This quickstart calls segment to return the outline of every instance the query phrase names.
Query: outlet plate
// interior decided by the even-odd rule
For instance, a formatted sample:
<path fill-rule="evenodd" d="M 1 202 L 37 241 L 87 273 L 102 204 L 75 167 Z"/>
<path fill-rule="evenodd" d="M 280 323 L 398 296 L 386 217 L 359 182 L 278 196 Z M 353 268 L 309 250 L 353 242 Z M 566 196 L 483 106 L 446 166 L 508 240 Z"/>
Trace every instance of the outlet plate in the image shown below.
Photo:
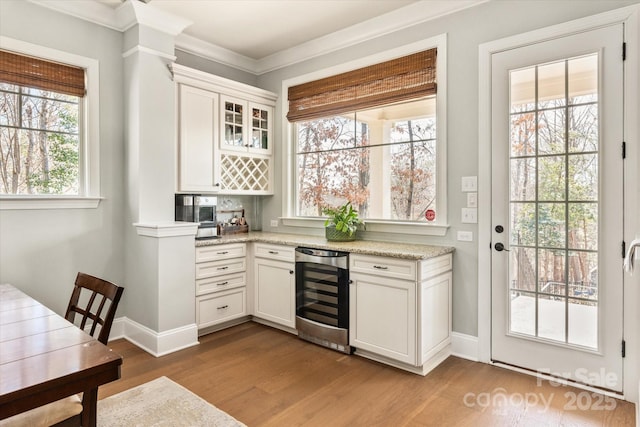
<path fill-rule="evenodd" d="M 473 241 L 473 232 L 471 231 L 458 231 L 457 234 L 457 240 L 460 241 L 465 241 L 469 242 Z"/>
<path fill-rule="evenodd" d="M 273 219 L 271 220 L 270 221 L 270 226 L 273 227 L 278 227 L 278 221 L 277 219 Z"/>

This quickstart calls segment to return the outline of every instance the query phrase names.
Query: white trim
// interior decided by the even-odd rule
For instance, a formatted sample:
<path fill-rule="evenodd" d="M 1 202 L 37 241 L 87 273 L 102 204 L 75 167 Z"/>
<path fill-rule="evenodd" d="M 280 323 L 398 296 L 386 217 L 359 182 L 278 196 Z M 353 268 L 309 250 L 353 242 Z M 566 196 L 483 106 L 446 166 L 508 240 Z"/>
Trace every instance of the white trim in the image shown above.
<path fill-rule="evenodd" d="M 423 226 L 421 222 L 406 222 L 406 224 L 421 230 L 420 232 L 396 225 L 401 223 L 386 222 L 382 220 L 365 221 L 372 224 L 370 231 L 389 233 L 406 233 L 411 234 L 444 236 L 448 230 L 447 196 L 447 34 L 445 33 L 433 37 L 344 63 L 288 79 L 282 81 L 281 94 L 287 94 L 289 87 L 364 67 L 432 48 L 437 48 L 438 91 L 436 95 L 437 123 L 437 176 L 436 180 L 438 213 L 436 221 Z M 282 161 L 284 174 L 282 181 L 282 208 L 284 225 L 297 226 L 309 226 L 309 222 L 303 218 L 295 217 L 294 206 L 295 202 L 294 197 L 296 193 L 293 167 L 295 162 L 294 153 L 293 126 L 287 121 L 286 114 L 288 110 L 287 99 L 285 95 L 278 100 L 282 113 L 282 130 L 283 140 Z"/>
<path fill-rule="evenodd" d="M 479 117 L 479 132 L 478 221 L 478 359 L 483 362 L 490 362 L 491 356 L 491 253 L 489 247 L 491 238 L 491 56 L 500 52 L 613 24 L 624 23 L 627 39 L 627 52 L 634 52 L 628 55 L 625 65 L 626 84 L 631 85 L 625 89 L 632 95 L 625 97 L 625 136 L 628 142 L 637 143 L 638 133 L 638 78 L 639 68 L 637 55 L 632 54 L 638 52 L 640 17 L 640 6 L 634 5 L 618 9 L 482 44 L 479 47 Z M 637 352 L 629 351 L 624 361 L 624 383 L 623 388 L 631 401 L 639 401 L 636 392 L 640 375 L 637 366 L 639 356 Z M 629 287 L 625 289 L 624 317 L 625 336 L 628 346 L 637 349 L 640 345 L 637 341 L 638 327 L 631 314 L 637 312 L 637 300 L 628 297 Z M 625 196 L 632 207 L 638 205 L 637 181 L 625 185 L 636 186 L 635 192 L 627 187 Z M 637 165 L 632 157 L 625 165 L 625 169 L 634 169 L 637 175 Z"/>
<path fill-rule="evenodd" d="M 132 225 L 136 228 L 137 235 L 158 238 L 184 236 L 194 236 L 196 235 L 199 223 L 181 222 L 164 222 L 160 223 L 135 223 Z"/>
<path fill-rule="evenodd" d="M 478 337 L 455 332 L 451 332 L 451 355 L 473 361 L 478 361 Z"/>
<path fill-rule="evenodd" d="M 146 47 L 138 45 L 128 50 L 122 54 L 122 58 L 126 58 L 132 54 L 141 52 L 144 53 L 149 54 L 173 61 L 177 60 L 175 55 L 170 55 L 160 51 Z"/>
<path fill-rule="evenodd" d="M 31 210 L 54 209 L 94 209 L 98 207 L 102 198 L 82 197 L 28 196 L 24 197 L 16 196 L 3 196 L 0 196 L 0 211 L 7 210 Z"/>
<path fill-rule="evenodd" d="M 178 64 L 173 63 L 168 65 L 172 73 L 174 82 L 194 86 L 203 89 L 232 96 L 240 97 L 249 101 L 259 102 L 265 104 L 265 100 L 273 101 L 271 103 L 267 102 L 267 105 L 275 106 L 275 102 L 278 98 L 277 94 L 260 88 L 225 78 L 195 69 Z"/>
<path fill-rule="evenodd" d="M 376 38 L 417 25 L 485 3 L 490 0 L 460 0 L 456 2 L 441 2 L 426 5 L 423 0 L 341 30 L 259 59 L 253 59 L 218 46 L 181 33 L 192 22 L 153 8 L 153 2 L 146 4 L 142 2 L 128 0 L 115 10 L 96 1 L 42 0 L 28 0 L 32 3 L 122 32 L 138 23 L 172 35 L 176 36 L 176 49 L 186 52 L 257 75 L 276 70 Z"/>
<path fill-rule="evenodd" d="M 259 68 L 258 61 L 232 51 L 185 34 L 179 34 L 175 40 L 176 49 L 181 51 L 201 57 L 205 59 L 217 62 L 249 73 L 256 74 Z"/>
<path fill-rule="evenodd" d="M 144 350 L 155 357 L 159 357 L 199 344 L 197 332 L 197 327 L 195 323 L 163 332 L 157 332 L 126 317 L 118 318 L 118 330 L 111 339 L 123 338 Z"/>
<path fill-rule="evenodd" d="M 124 31 L 136 25 L 142 25 L 170 35 L 175 36 L 180 33 L 187 27 L 191 25 L 192 21 L 150 6 L 144 2 L 133 0 L 127 0 L 115 10 L 115 16 L 119 30 Z"/>
<path fill-rule="evenodd" d="M 86 69 L 86 95 L 83 99 L 84 107 L 83 116 L 84 124 L 81 128 L 81 140 L 79 165 L 80 185 L 81 195 L 74 197 L 51 197 L 52 202 L 46 202 L 47 198 L 35 197 L 42 204 L 47 203 L 53 208 L 65 208 L 61 201 L 67 199 L 71 207 L 97 207 L 90 204 L 94 202 L 82 204 L 77 201 L 84 199 L 100 199 L 100 106 L 99 97 L 100 91 L 99 60 L 49 48 L 0 35 L 0 44 L 3 48 L 28 55 L 59 62 L 80 67 Z M 9 195 L 12 200 L 12 209 L 34 209 L 27 206 L 34 203 L 29 195 L 16 197 Z M 22 207 L 16 207 L 21 204 L 25 205 Z"/>
<path fill-rule="evenodd" d="M 407 234 L 425 236 L 445 236 L 450 226 L 416 222 L 368 221 L 364 224 L 366 232 L 388 233 L 399 234 Z M 324 218 L 288 217 L 280 217 L 279 219 L 283 225 L 294 227 L 302 227 L 320 230 L 324 230 Z"/>

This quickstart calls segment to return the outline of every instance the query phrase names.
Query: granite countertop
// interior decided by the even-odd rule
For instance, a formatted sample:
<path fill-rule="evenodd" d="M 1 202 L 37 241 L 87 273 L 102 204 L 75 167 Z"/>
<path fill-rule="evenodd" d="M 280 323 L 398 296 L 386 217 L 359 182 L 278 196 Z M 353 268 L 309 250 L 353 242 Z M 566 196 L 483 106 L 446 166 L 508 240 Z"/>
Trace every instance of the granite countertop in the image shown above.
<path fill-rule="evenodd" d="M 314 236 L 263 232 L 250 232 L 248 233 L 223 236 L 218 239 L 204 240 L 196 240 L 196 247 L 245 242 L 259 242 L 292 246 L 302 246 L 320 249 L 327 249 L 362 254 L 418 260 L 423 260 L 451 253 L 456 249 L 454 247 L 377 241 L 359 240 L 348 242 L 331 242 L 320 236 Z"/>

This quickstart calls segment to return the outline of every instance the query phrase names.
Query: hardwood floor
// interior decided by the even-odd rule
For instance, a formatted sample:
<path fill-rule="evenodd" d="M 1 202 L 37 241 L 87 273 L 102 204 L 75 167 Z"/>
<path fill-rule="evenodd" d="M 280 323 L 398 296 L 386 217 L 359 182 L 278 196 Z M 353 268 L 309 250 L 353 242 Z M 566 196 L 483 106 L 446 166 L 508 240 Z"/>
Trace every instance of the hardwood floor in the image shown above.
<path fill-rule="evenodd" d="M 635 426 L 635 409 L 633 404 L 569 387 L 551 385 L 536 378 L 486 364 L 451 357 L 425 377 L 409 373 L 356 356 L 349 356 L 305 342 L 290 334 L 251 322 L 201 337 L 200 345 L 156 359 L 125 340 L 110 341 L 110 348 L 123 356 L 122 379 L 99 388 L 100 399 L 165 375 L 249 426 L 544 426 Z"/>

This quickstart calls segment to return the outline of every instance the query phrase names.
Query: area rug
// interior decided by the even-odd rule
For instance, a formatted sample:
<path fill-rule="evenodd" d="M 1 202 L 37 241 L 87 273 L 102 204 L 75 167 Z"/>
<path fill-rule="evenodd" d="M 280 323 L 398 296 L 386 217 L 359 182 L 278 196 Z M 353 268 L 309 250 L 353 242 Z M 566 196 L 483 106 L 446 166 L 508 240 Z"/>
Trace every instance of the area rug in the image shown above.
<path fill-rule="evenodd" d="M 97 426 L 102 427 L 159 427 L 164 426 L 179 427 L 247 427 L 243 424 L 182 386 L 165 377 L 161 377 L 152 381 L 98 401 L 97 414 Z"/>

